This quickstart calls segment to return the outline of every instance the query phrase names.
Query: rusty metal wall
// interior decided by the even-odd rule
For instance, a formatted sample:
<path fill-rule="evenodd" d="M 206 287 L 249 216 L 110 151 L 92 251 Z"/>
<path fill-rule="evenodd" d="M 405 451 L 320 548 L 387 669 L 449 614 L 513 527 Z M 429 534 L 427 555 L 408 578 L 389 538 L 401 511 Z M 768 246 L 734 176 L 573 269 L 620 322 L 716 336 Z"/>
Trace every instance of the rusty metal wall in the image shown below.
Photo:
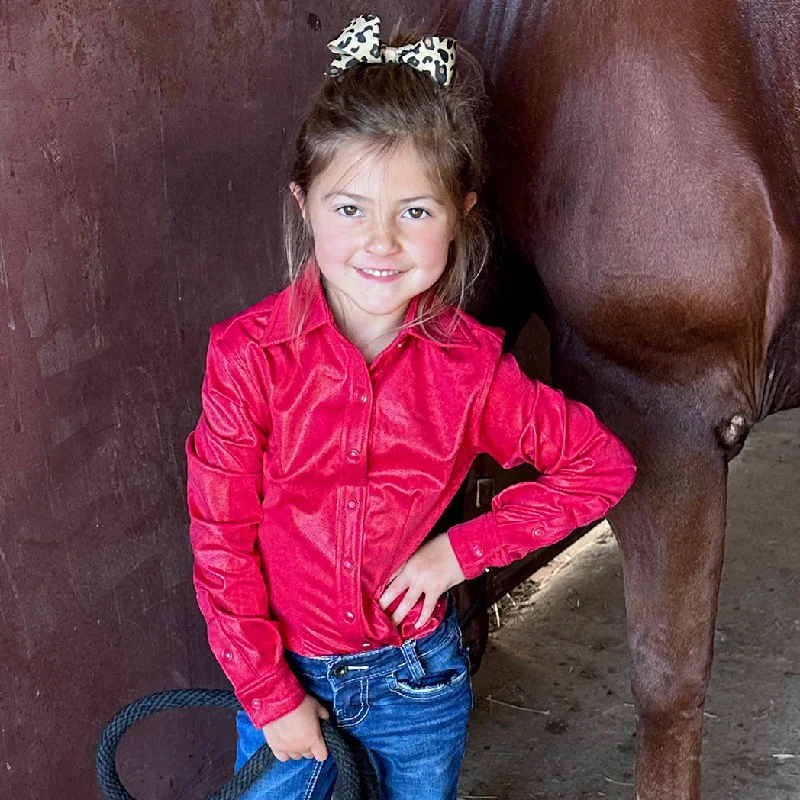
<path fill-rule="evenodd" d="M 430 3 L 280 2 L 269 0 L 0 0 L 0 585 L 0 798 L 100 797 L 93 774 L 93 747 L 103 723 L 124 703 L 148 692 L 182 686 L 224 685 L 224 679 L 207 651 L 204 626 L 194 603 L 185 509 L 183 441 L 196 420 L 208 326 L 280 287 L 279 191 L 297 112 L 327 62 L 325 44 L 354 14 L 374 10 L 393 23 L 400 11 L 431 10 Z M 146 797 L 198 796 L 230 770 L 233 742 L 231 717 L 222 712 L 161 718 L 132 731 L 121 754 L 121 773 L 135 795 Z"/>

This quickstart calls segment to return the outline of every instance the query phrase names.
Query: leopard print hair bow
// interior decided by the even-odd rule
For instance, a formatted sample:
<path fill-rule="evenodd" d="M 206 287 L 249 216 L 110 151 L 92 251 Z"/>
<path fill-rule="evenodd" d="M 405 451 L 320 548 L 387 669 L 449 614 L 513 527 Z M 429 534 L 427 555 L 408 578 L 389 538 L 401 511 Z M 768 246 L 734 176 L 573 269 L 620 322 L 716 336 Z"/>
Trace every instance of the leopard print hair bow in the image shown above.
<path fill-rule="evenodd" d="M 400 47 L 389 47 L 379 41 L 380 18 L 370 13 L 352 20 L 337 38 L 328 44 L 328 49 L 336 56 L 324 74 L 330 77 L 340 75 L 346 70 L 360 63 L 377 64 L 392 62 L 404 63 L 431 76 L 439 85 L 448 86 L 452 76 L 455 59 L 455 43 L 453 39 L 435 36 L 425 36 L 420 41 Z"/>

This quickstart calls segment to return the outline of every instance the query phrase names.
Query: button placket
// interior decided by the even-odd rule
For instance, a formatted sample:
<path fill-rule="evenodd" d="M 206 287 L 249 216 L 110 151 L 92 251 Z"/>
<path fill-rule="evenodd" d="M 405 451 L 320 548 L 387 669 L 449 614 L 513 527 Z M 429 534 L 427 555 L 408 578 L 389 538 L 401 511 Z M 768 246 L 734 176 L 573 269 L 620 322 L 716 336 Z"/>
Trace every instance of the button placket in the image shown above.
<path fill-rule="evenodd" d="M 349 400 L 345 405 L 343 447 L 343 459 L 341 472 L 342 514 L 340 521 L 341 529 L 338 537 L 338 593 L 340 618 L 343 624 L 343 632 L 348 638 L 357 637 L 356 641 L 362 641 L 363 634 L 360 630 L 360 610 L 362 603 L 358 564 L 360 557 L 364 515 L 362 511 L 366 491 L 367 469 L 367 459 L 366 444 L 368 440 L 371 414 L 371 383 L 367 366 L 359 353 L 357 358 L 352 358 L 350 366 L 352 378 L 349 384 Z"/>

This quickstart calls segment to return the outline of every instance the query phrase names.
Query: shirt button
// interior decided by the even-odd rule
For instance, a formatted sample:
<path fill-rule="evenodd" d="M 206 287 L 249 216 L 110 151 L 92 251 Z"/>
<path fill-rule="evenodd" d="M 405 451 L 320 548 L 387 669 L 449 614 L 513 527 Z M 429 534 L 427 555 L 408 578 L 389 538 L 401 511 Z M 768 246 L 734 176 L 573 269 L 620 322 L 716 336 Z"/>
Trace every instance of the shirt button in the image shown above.
<path fill-rule="evenodd" d="M 353 567 L 353 563 L 350 559 L 345 559 L 343 562 L 343 566 L 346 571 L 352 571 Z"/>
<path fill-rule="evenodd" d="M 349 458 L 352 462 L 353 461 L 357 460 L 360 454 L 358 450 L 356 449 L 351 449 L 347 454 L 348 460 Z"/>
<path fill-rule="evenodd" d="M 477 545 L 473 547 L 472 551 L 474 556 L 479 558 L 482 557 L 484 552 L 482 547 L 478 545 Z"/>
<path fill-rule="evenodd" d="M 403 347 L 403 342 L 401 341 L 402 342 L 398 342 L 397 347 L 399 349 Z"/>
<path fill-rule="evenodd" d="M 344 612 L 344 616 L 347 621 L 349 622 L 353 622 L 355 618 L 355 616 L 353 612 L 348 610 Z"/>
<path fill-rule="evenodd" d="M 371 647 L 371 645 L 369 642 L 365 642 L 361 645 L 363 649 L 367 649 Z"/>
<path fill-rule="evenodd" d="M 362 403 L 366 403 L 368 399 L 368 397 L 366 393 L 362 393 L 359 397 L 359 401 Z"/>
<path fill-rule="evenodd" d="M 543 536 L 544 532 L 541 528 L 537 528 L 533 530 L 533 535 L 539 537 Z"/>
<path fill-rule="evenodd" d="M 226 650 L 223 654 L 224 660 L 230 662 L 233 658 L 233 654 L 230 650 Z"/>
<path fill-rule="evenodd" d="M 252 708 L 256 709 L 260 709 L 262 705 L 262 701 L 257 698 L 253 700 L 251 704 Z"/>
<path fill-rule="evenodd" d="M 357 506 L 357 502 L 355 499 L 351 499 L 347 501 L 347 507 L 352 510 L 353 508 L 354 510 Z"/>

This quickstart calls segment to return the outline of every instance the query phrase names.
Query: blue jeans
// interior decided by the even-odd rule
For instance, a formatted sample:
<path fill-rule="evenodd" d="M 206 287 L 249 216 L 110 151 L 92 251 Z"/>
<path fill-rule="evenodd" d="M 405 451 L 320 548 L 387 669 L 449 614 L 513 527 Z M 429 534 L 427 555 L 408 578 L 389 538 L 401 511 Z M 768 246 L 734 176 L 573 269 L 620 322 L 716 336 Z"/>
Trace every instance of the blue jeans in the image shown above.
<path fill-rule="evenodd" d="M 472 703 L 468 658 L 451 600 L 445 619 L 437 629 L 422 639 L 372 651 L 341 656 L 305 657 L 287 652 L 287 660 L 307 692 L 317 698 L 331 713 L 331 721 L 365 747 L 376 774 L 381 800 L 456 800 L 459 769 L 466 746 L 467 722 Z M 310 759 L 275 763 L 243 796 L 241 800 L 326 800 L 331 797 L 337 769 L 331 756 L 323 763 Z M 238 745 L 236 771 L 266 742 L 262 730 L 254 727 L 245 711 L 237 714 Z"/>

